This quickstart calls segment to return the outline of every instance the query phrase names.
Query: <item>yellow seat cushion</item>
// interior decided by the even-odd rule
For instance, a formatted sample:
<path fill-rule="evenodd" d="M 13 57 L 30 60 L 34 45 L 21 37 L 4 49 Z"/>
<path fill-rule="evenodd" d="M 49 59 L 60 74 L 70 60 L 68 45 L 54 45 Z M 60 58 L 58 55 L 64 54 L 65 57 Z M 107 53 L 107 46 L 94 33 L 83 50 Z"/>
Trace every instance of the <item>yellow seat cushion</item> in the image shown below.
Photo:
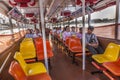
<path fill-rule="evenodd" d="M 118 59 L 119 55 L 120 48 L 117 44 L 113 43 L 109 43 L 109 44 L 106 49 L 104 53 L 102 54 L 96 54 L 92 56 L 93 59 L 99 63 L 109 62 L 114 61 L 116 61 Z"/>
<path fill-rule="evenodd" d="M 93 55 L 92 58 L 99 63 L 109 62 L 114 61 L 113 59 L 109 57 L 102 54 L 97 54 L 99 55 Z"/>
<path fill-rule="evenodd" d="M 42 73 L 46 73 L 47 72 L 45 67 L 43 63 L 39 62 L 36 62 L 28 64 L 25 62 L 20 52 L 16 52 L 14 56 L 14 58 L 18 61 L 26 75 L 33 75 Z"/>
<path fill-rule="evenodd" d="M 28 71 L 28 75 L 32 75 L 42 73 L 46 73 L 47 72 L 45 66 L 44 67 L 43 63 L 39 63 L 41 62 L 37 63 L 27 64 L 28 69 L 29 67 Z"/>

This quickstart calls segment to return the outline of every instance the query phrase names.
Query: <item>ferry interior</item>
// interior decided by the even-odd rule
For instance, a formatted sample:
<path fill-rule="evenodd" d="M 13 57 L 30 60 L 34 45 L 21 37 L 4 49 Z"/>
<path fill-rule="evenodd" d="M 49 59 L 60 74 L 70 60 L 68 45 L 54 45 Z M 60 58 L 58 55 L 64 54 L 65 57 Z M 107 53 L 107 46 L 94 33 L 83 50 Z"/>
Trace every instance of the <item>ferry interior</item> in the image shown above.
<path fill-rule="evenodd" d="M 0 80 L 120 80 L 120 56 L 119 58 L 120 52 L 120 0 L 0 0 Z M 95 39 L 90 39 L 94 36 Z"/>

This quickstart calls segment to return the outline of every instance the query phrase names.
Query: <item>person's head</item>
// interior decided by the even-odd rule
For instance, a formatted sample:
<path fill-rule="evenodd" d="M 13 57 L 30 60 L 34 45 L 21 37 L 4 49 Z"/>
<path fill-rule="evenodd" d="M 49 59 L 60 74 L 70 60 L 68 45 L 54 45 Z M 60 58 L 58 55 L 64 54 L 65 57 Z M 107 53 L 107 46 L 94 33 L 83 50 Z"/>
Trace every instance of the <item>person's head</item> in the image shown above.
<path fill-rule="evenodd" d="M 73 32 L 75 32 L 75 27 L 73 25 L 71 28 L 72 33 Z"/>
<path fill-rule="evenodd" d="M 66 26 L 66 31 L 69 32 L 70 30 L 69 26 Z"/>
<path fill-rule="evenodd" d="M 35 29 L 35 33 L 38 34 L 40 32 L 39 29 Z"/>
<path fill-rule="evenodd" d="M 61 30 L 61 26 L 60 25 L 59 30 Z"/>
<path fill-rule="evenodd" d="M 79 28 L 79 33 L 82 33 L 82 28 L 83 27 Z"/>
<path fill-rule="evenodd" d="M 89 26 L 88 29 L 88 34 L 91 34 L 93 32 L 94 28 L 93 26 Z"/>
<path fill-rule="evenodd" d="M 32 30 L 31 29 L 27 29 L 27 33 L 26 31 L 27 34 L 32 34 Z"/>
<path fill-rule="evenodd" d="M 66 27 L 64 27 L 62 32 L 66 31 Z"/>
<path fill-rule="evenodd" d="M 30 29 L 27 29 L 26 33 L 29 34 L 30 34 Z"/>

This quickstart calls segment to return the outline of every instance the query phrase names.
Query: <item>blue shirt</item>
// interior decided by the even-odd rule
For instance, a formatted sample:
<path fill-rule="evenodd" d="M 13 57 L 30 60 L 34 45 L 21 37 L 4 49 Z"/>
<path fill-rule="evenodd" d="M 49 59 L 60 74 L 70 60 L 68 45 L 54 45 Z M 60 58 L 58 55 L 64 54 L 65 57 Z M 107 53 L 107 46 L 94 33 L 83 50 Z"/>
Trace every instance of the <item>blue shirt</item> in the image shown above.
<path fill-rule="evenodd" d="M 27 34 L 26 33 L 25 38 L 33 38 L 33 34 Z"/>

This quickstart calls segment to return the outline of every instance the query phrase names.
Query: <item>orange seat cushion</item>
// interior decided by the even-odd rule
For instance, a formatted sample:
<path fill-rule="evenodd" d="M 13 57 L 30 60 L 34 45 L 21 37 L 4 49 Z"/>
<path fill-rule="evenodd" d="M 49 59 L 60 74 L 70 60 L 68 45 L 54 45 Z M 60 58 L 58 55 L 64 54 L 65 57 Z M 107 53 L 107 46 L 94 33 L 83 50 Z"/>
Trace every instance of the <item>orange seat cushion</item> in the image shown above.
<path fill-rule="evenodd" d="M 44 53 L 43 42 L 41 38 L 36 38 L 38 39 L 34 39 L 36 49 L 37 59 L 39 60 L 43 60 L 44 58 Z M 47 39 L 46 41 L 47 53 L 48 58 L 54 57 L 53 56 L 53 54 L 52 49 L 50 45 L 50 43 Z"/>
<path fill-rule="evenodd" d="M 103 63 L 103 66 L 109 70 L 110 72 L 117 76 L 120 76 L 120 65 L 119 61 L 115 61 L 117 62 L 107 62 Z"/>
<path fill-rule="evenodd" d="M 39 74 L 30 76 L 27 77 L 27 80 L 51 80 L 50 76 L 46 73 L 41 73 L 43 74 Z"/>

